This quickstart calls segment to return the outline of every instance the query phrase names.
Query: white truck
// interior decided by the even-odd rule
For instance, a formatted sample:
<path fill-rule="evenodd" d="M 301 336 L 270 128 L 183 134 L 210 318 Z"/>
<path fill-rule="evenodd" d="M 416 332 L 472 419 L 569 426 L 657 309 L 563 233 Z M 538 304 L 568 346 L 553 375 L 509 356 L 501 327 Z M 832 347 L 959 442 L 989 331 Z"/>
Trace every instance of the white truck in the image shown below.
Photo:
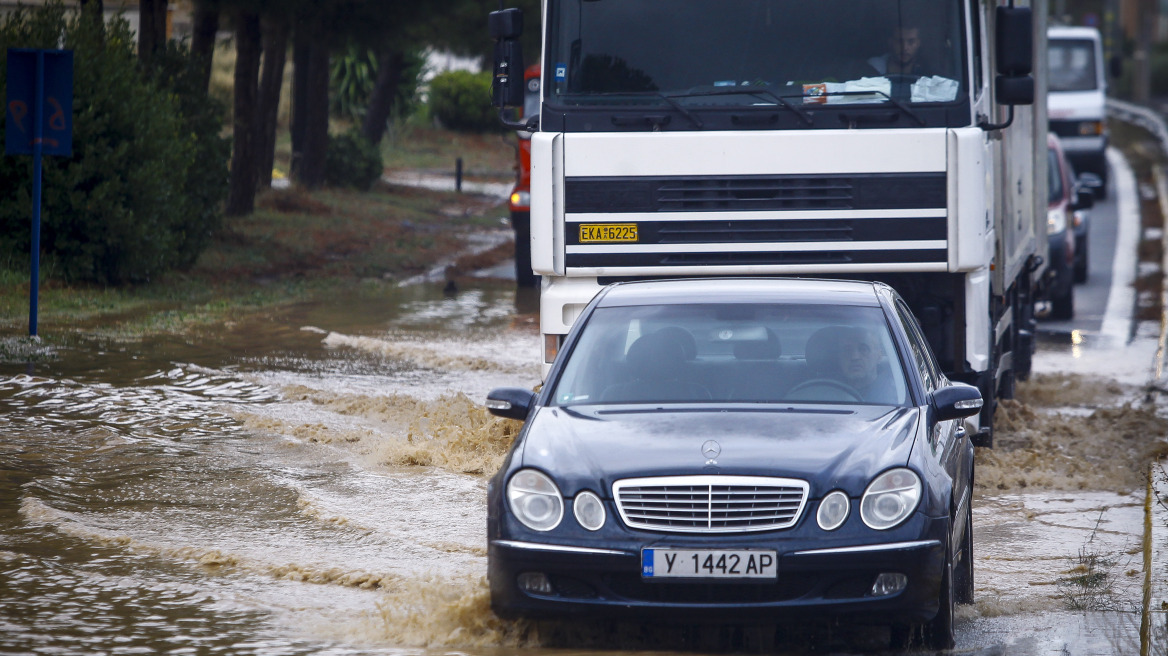
<path fill-rule="evenodd" d="M 980 0 L 543 0 L 542 99 L 538 122 L 512 126 L 531 132 L 531 268 L 542 277 L 540 315 L 545 375 L 572 323 L 600 288 L 613 281 L 661 277 L 794 276 L 883 280 L 908 300 L 949 378 L 978 385 L 987 399 L 1011 397 L 1015 380 L 1027 377 L 1033 346 L 1033 292 L 1046 255 L 1046 155 L 1045 60 L 1046 8 L 1041 0 L 1004 6 Z M 500 108 L 522 104 L 523 65 L 518 43 L 523 21 L 519 9 L 491 13 L 490 30 L 496 40 L 494 102 Z M 988 445 L 994 403 L 987 402 L 976 441 Z"/>

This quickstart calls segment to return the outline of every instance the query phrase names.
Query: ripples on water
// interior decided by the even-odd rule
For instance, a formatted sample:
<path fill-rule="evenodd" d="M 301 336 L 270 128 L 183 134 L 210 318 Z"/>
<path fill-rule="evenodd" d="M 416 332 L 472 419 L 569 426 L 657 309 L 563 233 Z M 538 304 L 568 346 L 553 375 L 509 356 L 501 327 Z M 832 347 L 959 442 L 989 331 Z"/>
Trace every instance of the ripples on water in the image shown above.
<path fill-rule="evenodd" d="M 458 302 L 407 297 L 408 313 L 382 312 L 395 317 L 364 335 L 352 331 L 360 321 L 341 309 L 302 308 L 305 331 L 269 326 L 235 327 L 220 339 L 188 348 L 177 342 L 152 352 L 144 345 L 108 350 L 90 344 L 61 349 L 50 363 L 0 379 L 0 588 L 0 652 L 133 653 L 307 653 L 400 650 L 387 641 L 380 601 L 390 590 L 407 589 L 422 581 L 474 591 L 485 568 L 484 478 L 415 467 L 404 469 L 359 457 L 360 444 L 328 445 L 299 429 L 314 423 L 322 434 L 357 423 L 380 442 L 406 441 L 407 435 L 384 434 L 389 425 L 365 414 L 285 395 L 291 384 L 313 397 L 430 398 L 430 404 L 493 386 L 493 377 L 516 376 L 505 363 L 468 384 L 464 361 L 531 363 L 535 334 L 485 338 L 488 326 L 507 316 L 507 296 L 472 292 Z M 454 330 L 435 335 L 434 322 L 447 322 L 453 313 L 463 317 Z M 267 416 L 274 421 L 255 431 L 246 418 Z M 450 432 L 439 420 L 428 422 L 429 433 Z M 370 350 L 354 345 L 371 338 L 383 348 Z M 401 354 L 387 347 L 392 343 L 410 344 Z M 500 354 L 482 353 L 493 339 Z M 476 332 L 485 336 L 476 343 L 464 338 Z M 201 352 L 215 357 L 191 363 Z"/>
<path fill-rule="evenodd" d="M 561 627 L 502 621 L 490 613 L 485 582 L 485 481 L 503 455 L 518 425 L 487 415 L 480 401 L 490 387 L 538 384 L 538 336 L 529 329 L 511 329 L 512 297 L 505 293 L 472 290 L 450 299 L 408 289 L 378 306 L 365 302 L 303 307 L 264 324 L 235 326 L 190 340 L 162 340 L 140 345 L 81 344 L 58 350 L 53 360 L 33 367 L 0 367 L 0 620 L 0 652 L 257 654 L 448 653 L 502 654 L 539 645 L 688 649 L 705 645 L 699 633 L 604 625 Z M 1045 517 L 1081 534 L 1087 513 L 1107 506 L 1120 525 L 1131 504 L 1114 496 L 1086 499 L 1085 511 L 1056 497 L 992 497 L 982 488 L 979 555 L 989 566 L 979 580 L 979 606 L 965 615 L 1049 611 L 1059 605 L 1049 592 L 1070 554 L 1027 536 L 1046 529 L 1033 521 L 1035 502 L 1059 505 Z M 1027 459 L 1003 453 L 982 483 L 1041 484 L 1052 477 L 1027 473 Z M 742 630 L 730 641 L 749 650 L 773 651 L 775 635 Z M 1128 551 L 1123 532 L 1102 530 L 1100 540 L 1109 550 Z M 1093 446 L 1092 436 L 1068 429 L 1061 445 Z M 1081 460 L 1096 458 L 1095 450 L 1068 454 Z M 1147 428 L 1158 420 L 1152 415 L 1134 418 Z"/>

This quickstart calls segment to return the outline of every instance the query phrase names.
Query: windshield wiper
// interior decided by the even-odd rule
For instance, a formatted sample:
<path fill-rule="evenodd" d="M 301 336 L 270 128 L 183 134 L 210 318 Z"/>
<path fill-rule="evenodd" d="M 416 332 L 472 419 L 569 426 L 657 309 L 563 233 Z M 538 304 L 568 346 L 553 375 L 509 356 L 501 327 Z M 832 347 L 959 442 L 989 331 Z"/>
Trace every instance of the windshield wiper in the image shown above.
<path fill-rule="evenodd" d="M 679 98 L 727 95 L 748 95 L 759 96 L 772 99 L 779 105 L 789 110 L 797 115 L 805 125 L 809 127 L 813 125 L 813 118 L 804 110 L 789 102 L 769 89 L 762 87 L 728 87 L 720 89 L 672 94 L 674 98 Z"/>
<path fill-rule="evenodd" d="M 696 115 L 671 96 L 659 91 L 638 91 L 636 92 L 615 92 L 581 93 L 563 94 L 567 96 L 592 97 L 654 97 L 663 99 L 672 107 L 677 110 L 694 124 L 694 126 L 700 129 L 704 128 L 704 124 L 697 115 Z M 654 122 L 654 125 L 663 125 L 665 122 Z"/>

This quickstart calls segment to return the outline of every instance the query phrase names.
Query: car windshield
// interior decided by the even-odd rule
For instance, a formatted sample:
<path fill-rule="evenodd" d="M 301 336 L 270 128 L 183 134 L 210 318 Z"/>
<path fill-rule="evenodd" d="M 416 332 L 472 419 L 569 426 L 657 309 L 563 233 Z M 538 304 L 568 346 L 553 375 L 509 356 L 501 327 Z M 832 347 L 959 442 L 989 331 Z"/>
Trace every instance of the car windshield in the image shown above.
<path fill-rule="evenodd" d="M 1096 89 L 1098 85 L 1096 69 L 1094 42 L 1088 39 L 1051 39 L 1048 44 L 1048 57 L 1049 67 L 1048 78 L 1049 90 L 1057 92 L 1076 91 L 1088 91 Z"/>
<path fill-rule="evenodd" d="M 962 3 L 949 0 L 583 0 L 551 0 L 547 50 L 548 100 L 561 105 L 628 105 L 679 102 L 691 106 L 776 104 L 774 98 L 740 92 L 757 89 L 800 103 L 884 103 L 893 98 L 909 102 L 952 102 L 965 92 Z"/>
<path fill-rule="evenodd" d="M 903 405 L 907 398 L 904 370 L 882 310 L 873 306 L 753 304 L 678 304 L 599 308 L 589 317 L 555 387 L 552 400 L 555 405 L 667 403 L 854 403 Z"/>

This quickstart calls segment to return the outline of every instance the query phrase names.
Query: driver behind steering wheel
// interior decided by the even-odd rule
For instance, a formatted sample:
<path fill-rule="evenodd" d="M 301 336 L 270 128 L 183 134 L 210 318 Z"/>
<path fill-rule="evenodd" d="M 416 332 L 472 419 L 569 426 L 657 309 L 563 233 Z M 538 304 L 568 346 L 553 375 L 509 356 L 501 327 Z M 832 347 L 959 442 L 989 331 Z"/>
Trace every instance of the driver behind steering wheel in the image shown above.
<path fill-rule="evenodd" d="M 852 390 L 863 402 L 897 404 L 895 387 L 890 380 L 883 353 L 873 332 L 866 328 L 851 326 L 832 326 L 822 330 L 809 341 L 807 350 L 808 362 L 818 369 L 814 375 L 838 381 Z"/>

